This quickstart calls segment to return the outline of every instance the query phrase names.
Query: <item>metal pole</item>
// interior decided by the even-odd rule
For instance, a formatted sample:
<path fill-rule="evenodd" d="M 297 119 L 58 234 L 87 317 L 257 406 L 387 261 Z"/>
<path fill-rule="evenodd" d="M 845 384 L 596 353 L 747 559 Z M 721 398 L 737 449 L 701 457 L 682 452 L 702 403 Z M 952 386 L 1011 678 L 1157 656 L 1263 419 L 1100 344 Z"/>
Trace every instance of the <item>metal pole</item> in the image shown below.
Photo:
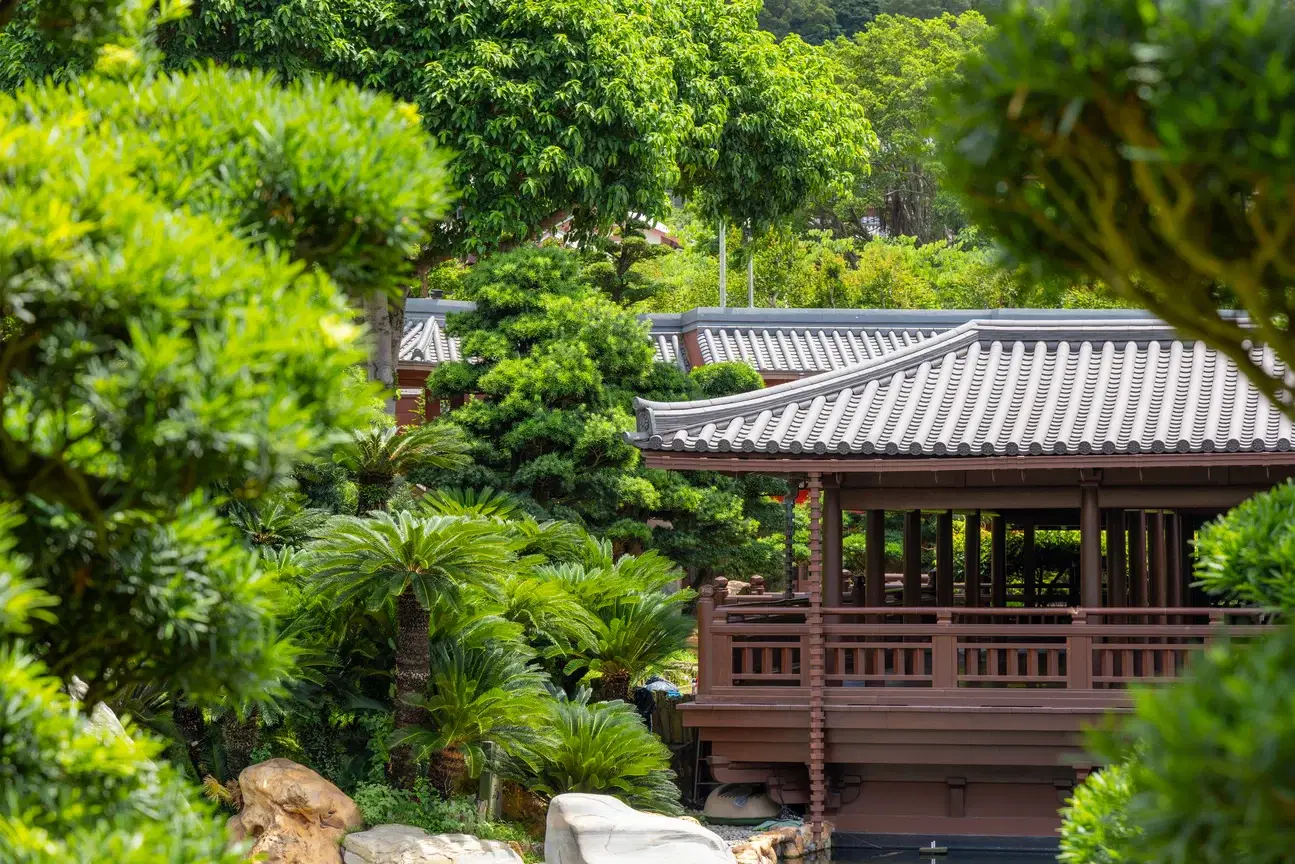
<path fill-rule="evenodd" d="M 726 219 L 720 217 L 719 224 L 719 301 L 720 308 L 726 308 L 727 302 L 726 292 L 727 272 L 726 234 L 727 232 Z"/>
<path fill-rule="evenodd" d="M 754 237 L 749 221 L 746 234 L 747 280 L 748 308 L 754 308 L 754 249 L 753 247 Z"/>

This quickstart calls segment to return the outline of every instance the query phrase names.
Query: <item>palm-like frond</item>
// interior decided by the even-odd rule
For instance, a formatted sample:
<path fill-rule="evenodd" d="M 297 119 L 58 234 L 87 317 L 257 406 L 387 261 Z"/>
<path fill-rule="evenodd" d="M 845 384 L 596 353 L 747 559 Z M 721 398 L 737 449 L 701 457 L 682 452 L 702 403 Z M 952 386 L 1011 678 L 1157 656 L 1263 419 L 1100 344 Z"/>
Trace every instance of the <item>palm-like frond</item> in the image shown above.
<path fill-rule="evenodd" d="M 692 597 L 692 592 L 679 592 L 669 595 L 654 593 L 624 596 L 600 612 L 598 629 L 594 643 L 569 662 L 565 671 L 569 674 L 587 667 L 591 672 L 604 673 L 622 671 L 637 676 L 657 671 L 670 662 L 678 652 L 685 649 L 694 630 L 694 620 L 683 613 L 683 608 Z"/>
<path fill-rule="evenodd" d="M 430 662 L 431 676 L 427 693 L 412 700 L 428 713 L 428 726 L 399 730 L 393 738 L 393 745 L 410 744 L 421 759 L 447 748 L 461 752 L 473 777 L 478 774 L 485 761 L 485 745 L 492 744 L 513 758 L 534 759 L 550 740 L 542 719 L 548 697 L 543 673 L 527 664 L 527 655 L 513 646 L 468 648 L 448 642 L 434 644 Z"/>
<path fill-rule="evenodd" d="M 375 512 L 366 518 L 343 516 L 331 520 L 323 537 L 309 547 L 311 564 L 324 589 L 343 603 L 360 599 L 369 610 L 376 610 L 410 586 L 423 609 L 431 609 L 437 599 L 454 604 L 464 584 L 489 582 L 505 575 L 514 556 L 511 540 L 495 524 L 456 516 L 421 517 L 407 512 L 396 513 Z"/>
<path fill-rule="evenodd" d="M 538 556 L 548 562 L 554 563 L 578 561 L 593 540 L 582 527 L 570 522 L 555 520 L 541 521 L 525 518 L 513 522 L 509 526 L 510 533 L 517 539 L 519 556 Z"/>
<path fill-rule="evenodd" d="M 414 426 L 399 427 L 376 424 L 354 431 L 351 440 L 338 451 L 336 458 L 346 468 L 368 478 L 393 478 L 416 465 L 424 465 L 440 469 L 456 469 L 469 464 L 469 443 L 457 426 L 443 421 Z"/>
<path fill-rule="evenodd" d="M 511 521 L 521 518 L 524 514 L 521 501 L 514 495 L 491 488 L 478 489 L 466 488 L 440 488 L 426 494 L 419 500 L 419 510 L 428 515 L 443 515 L 464 516 L 502 521 Z"/>
<path fill-rule="evenodd" d="M 244 534 L 248 541 L 254 546 L 275 549 L 298 546 L 308 541 L 328 519 L 328 514 L 323 511 L 304 507 L 300 496 L 291 494 L 276 494 L 254 503 L 237 502 L 228 507 L 227 520 Z"/>
<path fill-rule="evenodd" d="M 551 796 L 569 792 L 611 794 L 637 808 L 674 815 L 680 813 L 679 792 L 673 781 L 674 772 L 670 770 L 670 752 L 660 739 L 648 730 L 632 707 L 620 701 L 591 703 L 589 691 L 584 691 L 571 700 L 560 694 L 549 704 L 545 724 L 554 740 L 535 759 L 507 758 L 500 762 L 501 773 L 542 794 Z"/>
<path fill-rule="evenodd" d="M 600 621 L 590 612 L 558 581 L 532 576 L 522 576 L 504 581 L 499 594 L 502 605 L 498 615 L 520 626 L 525 637 L 532 645 L 537 645 L 559 656 L 565 656 L 577 649 L 590 646 L 595 643 Z"/>
<path fill-rule="evenodd" d="M 481 647 L 492 644 L 512 644 L 525 651 L 523 640 L 523 627 L 502 616 L 502 607 L 494 595 L 500 590 L 496 585 L 494 591 L 486 591 L 474 586 L 464 591 L 463 602 L 458 603 L 438 602 L 433 605 L 430 616 L 430 634 L 433 643 L 451 642 L 465 648 Z"/>

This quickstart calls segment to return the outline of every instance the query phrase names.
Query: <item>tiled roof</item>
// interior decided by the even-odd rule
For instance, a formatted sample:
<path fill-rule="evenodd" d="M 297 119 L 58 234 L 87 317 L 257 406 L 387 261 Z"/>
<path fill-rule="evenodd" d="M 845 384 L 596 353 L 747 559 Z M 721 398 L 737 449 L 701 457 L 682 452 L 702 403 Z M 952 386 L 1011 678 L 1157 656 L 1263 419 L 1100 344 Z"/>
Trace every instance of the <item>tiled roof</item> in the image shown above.
<path fill-rule="evenodd" d="M 957 456 L 1290 450 L 1292 423 L 1251 386 L 1231 360 L 1202 343 L 1182 340 L 1161 322 L 1143 316 L 1121 320 L 976 320 L 881 358 L 763 390 L 720 399 L 683 403 L 635 402 L 639 430 L 629 436 L 642 449 L 779 454 L 861 454 L 903 456 Z M 1274 375 L 1284 371 L 1269 349 L 1254 349 Z"/>
<path fill-rule="evenodd" d="M 469 311 L 475 308 L 473 303 L 453 300 L 412 298 L 406 301 L 404 322 L 399 357 L 399 362 L 432 366 L 460 359 L 458 339 L 447 335 L 444 328 L 446 314 L 459 311 Z"/>

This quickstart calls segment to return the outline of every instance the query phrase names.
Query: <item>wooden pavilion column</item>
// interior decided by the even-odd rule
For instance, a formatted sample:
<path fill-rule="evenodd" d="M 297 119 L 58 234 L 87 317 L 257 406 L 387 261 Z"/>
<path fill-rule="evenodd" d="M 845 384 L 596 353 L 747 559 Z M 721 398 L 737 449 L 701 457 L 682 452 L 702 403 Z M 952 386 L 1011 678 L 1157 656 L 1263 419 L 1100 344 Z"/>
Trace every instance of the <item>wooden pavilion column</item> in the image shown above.
<path fill-rule="evenodd" d="M 1006 550 L 1006 518 L 1001 514 L 994 514 L 991 518 L 991 599 L 990 606 L 998 608 L 1007 607 Z"/>
<path fill-rule="evenodd" d="M 1096 477 L 1081 479 L 1080 493 L 1080 605 L 1086 608 L 1097 608 L 1101 606 L 1101 523 L 1098 505 L 1098 487 Z"/>
<path fill-rule="evenodd" d="M 840 607 L 843 602 L 843 552 L 841 494 L 839 482 L 825 482 L 823 494 L 823 512 L 824 576 L 824 604 L 828 607 Z"/>
<path fill-rule="evenodd" d="M 885 511 L 874 509 L 867 511 L 866 522 L 866 606 L 879 607 L 886 605 L 885 576 Z"/>
<path fill-rule="evenodd" d="M 1147 535 L 1146 516 L 1145 511 L 1134 511 L 1127 514 L 1128 518 L 1126 525 L 1128 529 L 1128 561 L 1130 606 L 1135 607 L 1144 607 L 1148 605 L 1149 596 L 1146 551 L 1146 539 Z"/>
<path fill-rule="evenodd" d="M 808 472 L 809 522 L 809 608 L 807 613 L 809 686 L 809 743 L 810 819 L 813 837 L 817 840 L 821 835 L 826 803 L 825 761 L 825 729 L 824 698 L 825 651 L 822 609 L 824 557 L 823 550 L 823 524 L 820 497 L 823 488 L 821 472 Z"/>
<path fill-rule="evenodd" d="M 964 602 L 967 608 L 977 608 L 980 604 L 981 572 L 980 563 L 981 537 L 981 521 L 980 510 L 965 515 L 964 558 Z"/>
<path fill-rule="evenodd" d="M 953 514 L 950 509 L 939 513 L 937 519 L 936 570 L 936 605 L 942 607 L 949 607 L 953 606 L 954 586 L 953 533 Z"/>
<path fill-rule="evenodd" d="M 1153 607 L 1162 607 L 1166 605 L 1168 597 L 1168 576 L 1166 554 L 1164 525 L 1165 521 L 1162 512 L 1154 511 L 1148 514 L 1147 525 L 1148 563 L 1150 588 L 1148 604 Z"/>
<path fill-rule="evenodd" d="M 1032 520 L 1023 525 L 1022 557 L 1023 607 L 1034 608 L 1038 605 L 1036 563 L 1036 544 L 1035 527 Z"/>
<path fill-rule="evenodd" d="M 1181 535 L 1182 531 L 1180 514 L 1175 512 L 1165 514 L 1166 553 L 1167 562 L 1168 588 L 1166 605 L 1173 607 L 1184 607 L 1185 583 L 1182 565 Z"/>
<path fill-rule="evenodd" d="M 1110 510 L 1106 512 L 1108 591 L 1108 606 L 1117 608 L 1129 606 L 1127 586 L 1125 514 L 1123 510 Z"/>
<path fill-rule="evenodd" d="M 916 607 L 921 605 L 922 576 L 921 571 L 921 510 L 911 510 L 904 513 L 903 564 L 903 606 L 908 607 Z"/>

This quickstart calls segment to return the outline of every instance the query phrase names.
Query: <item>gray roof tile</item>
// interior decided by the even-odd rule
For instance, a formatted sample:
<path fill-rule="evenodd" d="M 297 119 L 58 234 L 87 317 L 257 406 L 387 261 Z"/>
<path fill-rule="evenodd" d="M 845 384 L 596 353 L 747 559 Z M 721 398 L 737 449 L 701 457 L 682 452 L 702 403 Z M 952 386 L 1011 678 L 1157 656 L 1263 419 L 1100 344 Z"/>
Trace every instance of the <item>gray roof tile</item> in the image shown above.
<path fill-rule="evenodd" d="M 1021 320 L 975 321 L 862 363 L 763 390 L 720 399 L 686 403 L 635 402 L 639 429 L 629 437 L 641 448 L 704 452 L 918 456 L 955 456 L 1288 450 L 1293 436 L 1291 422 L 1252 387 L 1231 360 L 1200 342 L 1182 340 L 1160 322 L 1143 316 L 1118 320 Z M 1283 368 L 1268 349 L 1256 348 L 1256 356 L 1279 374 Z"/>

